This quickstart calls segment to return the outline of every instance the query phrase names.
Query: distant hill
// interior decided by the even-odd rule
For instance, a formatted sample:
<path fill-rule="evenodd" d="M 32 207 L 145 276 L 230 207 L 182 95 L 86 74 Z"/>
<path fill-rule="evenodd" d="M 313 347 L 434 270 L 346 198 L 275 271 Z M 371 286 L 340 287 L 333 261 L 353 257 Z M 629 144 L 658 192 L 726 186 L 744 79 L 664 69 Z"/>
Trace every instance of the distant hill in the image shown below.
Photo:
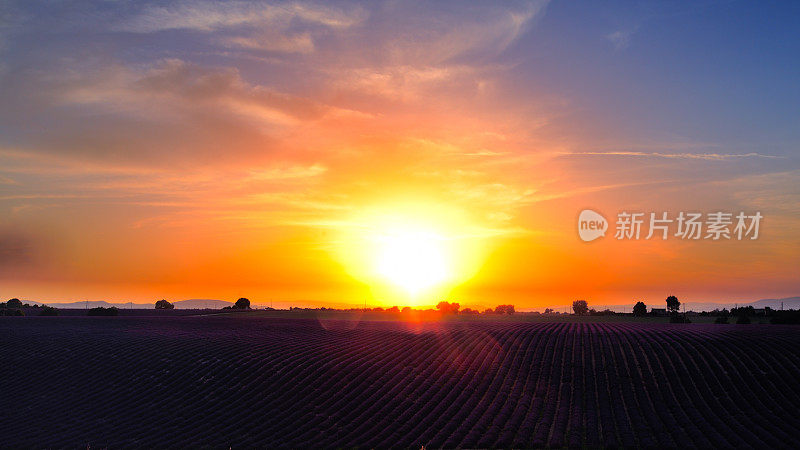
<path fill-rule="evenodd" d="M 101 307 L 109 307 L 141 309 L 154 308 L 154 303 L 150 304 L 138 303 L 112 303 L 104 301 L 93 301 L 63 302 L 65 303 L 57 302 L 38 302 L 25 300 L 23 303 L 32 304 L 46 305 L 58 308 L 69 309 L 83 309 Z"/>
<path fill-rule="evenodd" d="M 800 297 L 788 297 L 777 299 L 762 299 L 750 302 L 745 301 L 735 302 L 712 302 L 682 301 L 682 309 L 684 303 L 687 311 L 693 311 L 697 312 L 708 311 L 712 311 L 715 309 L 729 309 L 736 306 L 752 306 L 755 308 L 762 308 L 767 307 L 778 310 L 781 309 L 781 301 L 784 309 L 800 309 Z M 599 310 L 608 309 L 617 312 L 630 312 L 634 303 L 618 305 L 594 304 L 590 302 L 589 307 Z M 648 308 L 665 308 L 665 300 L 658 301 L 645 301 Z M 558 312 L 572 312 L 571 305 L 562 305 L 551 307 Z M 545 308 L 535 308 L 530 310 L 542 312 Z"/>
<path fill-rule="evenodd" d="M 69 309 L 84 309 L 100 307 L 116 307 L 122 309 L 154 309 L 155 305 L 155 300 L 151 303 L 132 303 L 128 302 L 122 303 L 118 303 L 103 301 L 52 302 L 40 302 L 25 300 L 23 302 L 29 304 L 48 305 L 56 308 Z M 174 304 L 176 309 L 220 309 L 226 306 L 233 305 L 233 303 L 214 299 L 188 299 L 178 301 L 170 302 Z"/>
<path fill-rule="evenodd" d="M 758 308 L 769 307 L 773 309 L 780 309 L 782 302 L 784 309 L 800 309 L 800 297 L 788 297 L 790 298 L 776 299 L 762 299 L 748 304 Z"/>
<path fill-rule="evenodd" d="M 737 306 L 752 306 L 755 308 L 761 308 L 768 307 L 774 309 L 780 309 L 782 301 L 784 309 L 800 309 L 800 297 L 790 297 L 779 299 L 762 299 L 750 302 L 745 301 L 737 302 L 696 302 L 686 301 L 686 310 L 701 311 L 711 311 L 715 309 L 731 308 Z"/>
<path fill-rule="evenodd" d="M 233 305 L 233 302 L 229 302 L 215 299 L 186 299 L 188 300 L 183 300 L 172 302 L 175 306 L 176 309 L 220 309 L 224 307 Z"/>

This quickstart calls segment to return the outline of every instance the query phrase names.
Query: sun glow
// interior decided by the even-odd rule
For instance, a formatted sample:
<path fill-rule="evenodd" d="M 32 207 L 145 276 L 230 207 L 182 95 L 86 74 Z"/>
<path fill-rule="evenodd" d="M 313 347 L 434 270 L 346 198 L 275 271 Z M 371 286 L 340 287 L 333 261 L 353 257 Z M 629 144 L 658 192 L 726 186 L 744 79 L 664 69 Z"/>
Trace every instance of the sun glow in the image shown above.
<path fill-rule="evenodd" d="M 443 298 L 447 298 L 453 288 L 473 277 L 482 265 L 486 255 L 484 230 L 476 224 L 466 212 L 445 204 L 416 202 L 388 202 L 384 205 L 362 209 L 358 214 L 339 223 L 342 234 L 337 241 L 337 257 L 343 264 L 348 273 L 368 286 L 372 296 L 371 301 L 386 306 L 432 306 Z"/>
<path fill-rule="evenodd" d="M 379 244 L 376 253 L 376 267 L 379 274 L 391 282 L 407 291 L 410 295 L 415 296 L 424 290 L 446 281 L 449 277 L 451 271 L 447 256 L 443 237 L 431 231 L 418 229 L 393 229 L 378 237 Z"/>

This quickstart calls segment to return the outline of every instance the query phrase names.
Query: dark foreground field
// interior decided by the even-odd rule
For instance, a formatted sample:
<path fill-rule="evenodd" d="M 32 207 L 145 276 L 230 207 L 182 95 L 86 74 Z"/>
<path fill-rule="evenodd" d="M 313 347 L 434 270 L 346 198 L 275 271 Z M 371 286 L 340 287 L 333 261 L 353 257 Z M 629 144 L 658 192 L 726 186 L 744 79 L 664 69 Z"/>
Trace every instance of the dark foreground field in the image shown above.
<path fill-rule="evenodd" d="M 0 319 L 0 447 L 257 447 L 455 447 L 610 446 L 800 447 L 800 328 L 763 325 L 671 325 L 667 324 L 470 322 L 415 325 L 393 322 L 358 322 L 226 317 L 114 318 L 61 317 L 43 318 L 20 317 Z"/>

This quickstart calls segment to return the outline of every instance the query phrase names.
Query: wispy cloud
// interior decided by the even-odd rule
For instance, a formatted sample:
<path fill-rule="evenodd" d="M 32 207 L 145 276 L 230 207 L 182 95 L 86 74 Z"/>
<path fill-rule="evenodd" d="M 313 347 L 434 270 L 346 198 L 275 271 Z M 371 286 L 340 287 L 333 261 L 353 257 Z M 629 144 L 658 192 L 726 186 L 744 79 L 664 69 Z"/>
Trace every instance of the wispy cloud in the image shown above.
<path fill-rule="evenodd" d="M 233 47 L 238 47 L 246 49 L 288 53 L 298 53 L 305 54 L 313 52 L 315 47 L 312 37 L 309 33 L 302 33 L 290 35 L 272 32 L 262 32 L 249 36 L 234 36 L 221 38 L 220 41 L 223 45 Z"/>
<path fill-rule="evenodd" d="M 746 158 L 765 158 L 769 159 L 782 158 L 779 156 L 762 154 L 753 152 L 742 154 L 697 153 L 669 153 L 649 152 L 627 151 L 614 151 L 612 152 L 570 152 L 560 153 L 564 156 L 611 156 L 634 157 L 648 157 L 678 159 L 687 159 L 717 161 L 741 159 Z"/>
<path fill-rule="evenodd" d="M 293 2 L 266 4 L 259 2 L 236 1 L 232 2 L 186 1 L 170 6 L 147 6 L 133 17 L 125 20 L 113 27 L 117 30 L 138 33 L 150 33 L 169 30 L 192 30 L 206 32 L 235 27 L 250 27 L 291 23 L 295 19 L 334 28 L 344 28 L 352 26 L 365 18 L 364 10 L 357 7 L 347 11 L 318 4 Z"/>
<path fill-rule="evenodd" d="M 624 30 L 618 30 L 613 32 L 606 35 L 605 38 L 613 44 L 616 50 L 621 50 L 626 48 L 629 46 L 631 38 L 637 31 L 638 27 Z"/>
<path fill-rule="evenodd" d="M 472 5 L 467 8 L 453 8 L 444 14 L 438 10 L 436 14 L 426 8 L 406 7 L 401 3 L 395 4 L 384 13 L 391 16 L 394 22 L 385 29 L 381 39 L 388 57 L 397 64 L 431 65 L 440 65 L 461 56 L 483 57 L 501 53 L 521 37 L 535 20 L 543 14 L 548 3 L 548 0 L 538 0 L 523 3 L 513 7 L 493 3 L 482 6 Z"/>
<path fill-rule="evenodd" d="M 0 228 L 0 268 L 8 269 L 31 262 L 34 252 L 34 245 L 29 236 L 16 230 L 4 228 Z"/>
<path fill-rule="evenodd" d="M 292 54 L 307 54 L 315 51 L 315 39 L 325 36 L 329 31 L 342 31 L 361 23 L 368 17 L 367 11 L 358 5 L 343 9 L 315 3 L 289 2 L 266 4 L 259 2 L 236 1 L 232 2 L 185 1 L 174 5 L 166 6 L 146 6 L 135 15 L 113 25 L 112 29 L 117 31 L 146 34 L 168 31 L 183 31 L 206 34 L 209 43 L 217 43 L 222 46 L 252 51 Z"/>

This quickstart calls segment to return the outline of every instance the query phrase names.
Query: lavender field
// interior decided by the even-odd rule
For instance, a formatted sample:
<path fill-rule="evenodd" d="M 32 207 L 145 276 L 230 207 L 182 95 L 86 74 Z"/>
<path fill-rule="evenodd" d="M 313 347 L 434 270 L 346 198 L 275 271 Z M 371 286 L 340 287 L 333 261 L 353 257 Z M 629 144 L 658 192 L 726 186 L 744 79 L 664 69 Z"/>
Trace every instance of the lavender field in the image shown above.
<path fill-rule="evenodd" d="M 171 317 L 165 318 L 13 317 L 0 320 L 1 361 L 0 420 L 4 425 L 0 442 L 3 447 L 235 447 L 542 447 L 618 446 L 673 447 L 800 447 L 800 332 L 792 326 L 601 323 L 524 323 L 504 322 L 414 323 L 219 317 Z"/>

